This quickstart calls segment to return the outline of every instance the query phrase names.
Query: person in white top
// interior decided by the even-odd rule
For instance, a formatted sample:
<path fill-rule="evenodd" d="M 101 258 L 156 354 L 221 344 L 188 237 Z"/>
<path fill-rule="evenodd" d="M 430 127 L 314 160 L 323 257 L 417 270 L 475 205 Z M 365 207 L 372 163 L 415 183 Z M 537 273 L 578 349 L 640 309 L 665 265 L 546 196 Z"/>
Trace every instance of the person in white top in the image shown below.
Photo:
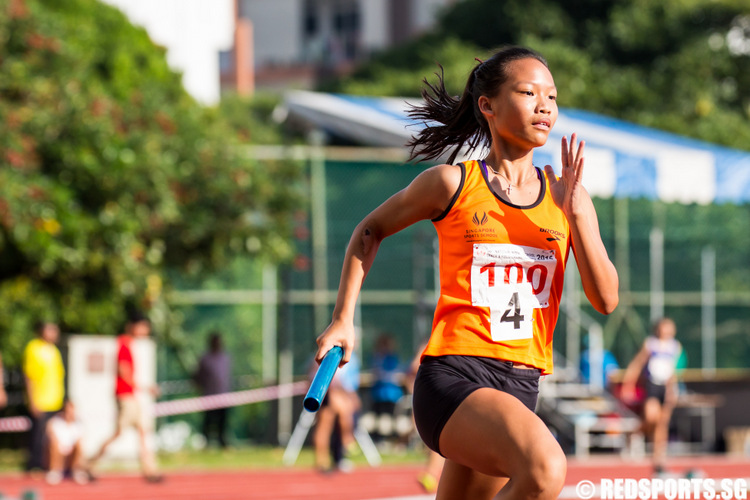
<path fill-rule="evenodd" d="M 83 465 L 83 458 L 81 450 L 81 443 L 84 432 L 82 423 L 76 419 L 75 407 L 72 401 L 66 400 L 61 411 L 51 418 L 47 423 L 46 431 L 48 443 L 49 461 L 49 469 L 46 479 L 49 484 L 57 484 L 61 482 L 66 472 L 70 473 L 73 480 L 80 484 L 88 483 L 88 474 Z"/>
<path fill-rule="evenodd" d="M 641 375 L 645 374 L 644 381 L 645 397 L 642 427 L 644 434 L 652 439 L 653 447 L 652 457 L 655 474 L 659 475 L 664 472 L 669 425 L 672 413 L 677 400 L 678 391 L 677 380 L 677 365 L 682 353 L 682 345 L 675 339 L 676 329 L 674 321 L 669 318 L 662 318 L 655 323 L 653 336 L 646 337 L 640 350 L 627 367 L 623 377 L 621 395 L 623 401 L 630 402 L 636 399 L 635 387 Z"/>

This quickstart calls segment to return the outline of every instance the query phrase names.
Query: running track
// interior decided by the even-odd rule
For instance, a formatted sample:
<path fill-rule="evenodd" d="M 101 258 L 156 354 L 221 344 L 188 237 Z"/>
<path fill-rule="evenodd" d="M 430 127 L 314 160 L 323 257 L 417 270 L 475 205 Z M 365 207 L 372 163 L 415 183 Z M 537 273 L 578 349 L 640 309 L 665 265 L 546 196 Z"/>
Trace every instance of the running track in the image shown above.
<path fill-rule="evenodd" d="M 168 473 L 164 482 L 156 485 L 146 484 L 139 476 L 123 474 L 106 475 L 93 484 L 80 486 L 68 481 L 56 486 L 50 486 L 39 480 L 32 480 L 18 473 L 0 475 L 0 490 L 3 500 L 20 499 L 25 491 L 34 490 L 37 500 L 124 500 L 145 499 L 206 500 L 266 500 L 271 499 L 290 500 L 429 500 L 435 496 L 425 495 L 415 480 L 419 466 L 407 466 L 370 468 L 363 466 L 348 474 L 341 473 L 322 475 L 312 470 L 296 468 L 224 472 L 209 471 L 199 472 Z M 650 478 L 649 463 L 624 461 L 616 457 L 600 456 L 583 461 L 569 460 L 566 484 L 560 499 L 575 499 L 575 484 L 584 479 L 596 482 L 602 478 Z M 721 456 L 704 456 L 689 458 L 674 458 L 669 461 L 669 469 L 676 475 L 683 475 L 688 469 L 700 469 L 704 477 L 719 478 L 750 478 L 750 458 L 733 458 Z"/>

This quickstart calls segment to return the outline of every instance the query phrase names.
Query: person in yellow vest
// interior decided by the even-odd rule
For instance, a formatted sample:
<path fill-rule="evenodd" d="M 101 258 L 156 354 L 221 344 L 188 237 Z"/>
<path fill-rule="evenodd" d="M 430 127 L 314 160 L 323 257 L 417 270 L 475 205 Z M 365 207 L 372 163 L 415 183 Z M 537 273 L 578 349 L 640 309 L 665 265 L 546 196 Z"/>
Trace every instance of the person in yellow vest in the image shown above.
<path fill-rule="evenodd" d="M 420 436 L 430 448 L 446 458 L 437 489 L 437 500 L 465 498 L 474 500 L 500 498 L 557 499 L 566 478 L 566 458 L 557 440 L 535 412 L 540 377 L 553 372 L 552 338 L 560 307 L 565 266 L 569 256 L 574 254 L 586 298 L 599 313 L 610 314 L 619 302 L 617 272 L 602 241 L 594 205 L 582 182 L 585 144 L 574 135 L 561 138 L 561 172 L 559 177 L 550 165 L 539 167 L 533 164 L 533 150 L 545 144 L 558 116 L 557 87 L 544 57 L 525 47 L 504 47 L 474 67 L 460 98 L 447 93 L 442 76 L 423 90 L 424 103 L 413 107 L 409 115 L 424 125 L 411 142 L 412 158 L 435 160 L 447 157 L 447 163 L 429 168 L 364 218 L 353 233 L 346 252 L 332 322 L 317 339 L 319 362 L 334 345 L 344 348 L 343 364 L 349 360 L 354 344 L 354 319 L 358 295 L 383 239 L 419 221 L 432 220 L 439 240 L 440 294 L 434 315 L 432 332 L 416 376 L 412 409 Z M 477 159 L 454 164 L 457 153 L 465 148 L 477 151 Z"/>
<path fill-rule="evenodd" d="M 44 468 L 44 440 L 47 422 L 54 414 L 62 409 L 65 393 L 64 379 L 65 371 L 61 354 L 56 344 L 59 338 L 59 329 L 56 324 L 49 322 L 39 322 L 35 327 L 36 338 L 32 339 L 27 345 L 23 354 L 23 371 L 25 380 L 28 409 L 31 422 L 31 428 L 29 437 L 28 460 L 25 469 L 30 472 Z"/>

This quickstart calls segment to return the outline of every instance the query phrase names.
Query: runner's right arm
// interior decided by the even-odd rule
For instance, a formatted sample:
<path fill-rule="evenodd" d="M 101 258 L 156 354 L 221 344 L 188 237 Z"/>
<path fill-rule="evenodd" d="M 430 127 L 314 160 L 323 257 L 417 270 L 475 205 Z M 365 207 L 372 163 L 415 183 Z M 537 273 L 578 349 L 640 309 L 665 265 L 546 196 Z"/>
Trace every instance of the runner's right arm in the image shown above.
<path fill-rule="evenodd" d="M 392 196 L 362 220 L 353 233 L 346 251 L 332 322 L 317 339 L 318 347 L 316 359 L 319 363 L 328 351 L 337 344 L 344 349 L 343 364 L 349 361 L 354 344 L 354 315 L 355 305 L 364 280 L 371 267 L 380 244 L 383 239 L 421 220 L 432 219 L 442 214 L 459 187 L 461 178 L 461 167 L 453 165 L 439 165 L 423 171 L 405 188 Z"/>

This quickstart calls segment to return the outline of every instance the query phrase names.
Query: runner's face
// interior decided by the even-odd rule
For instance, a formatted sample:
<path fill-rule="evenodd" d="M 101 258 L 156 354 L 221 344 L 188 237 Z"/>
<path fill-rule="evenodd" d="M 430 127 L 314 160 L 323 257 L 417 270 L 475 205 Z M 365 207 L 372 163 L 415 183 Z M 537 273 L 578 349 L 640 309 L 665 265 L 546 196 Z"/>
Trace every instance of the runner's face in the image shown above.
<path fill-rule="evenodd" d="M 558 116 L 558 110 L 556 101 L 557 93 L 552 75 L 544 64 L 532 57 L 511 62 L 508 66 L 508 79 L 501 87 L 497 96 L 487 100 L 492 112 L 488 117 L 490 128 L 494 127 L 499 137 L 504 143 L 526 149 L 544 145 Z"/>

